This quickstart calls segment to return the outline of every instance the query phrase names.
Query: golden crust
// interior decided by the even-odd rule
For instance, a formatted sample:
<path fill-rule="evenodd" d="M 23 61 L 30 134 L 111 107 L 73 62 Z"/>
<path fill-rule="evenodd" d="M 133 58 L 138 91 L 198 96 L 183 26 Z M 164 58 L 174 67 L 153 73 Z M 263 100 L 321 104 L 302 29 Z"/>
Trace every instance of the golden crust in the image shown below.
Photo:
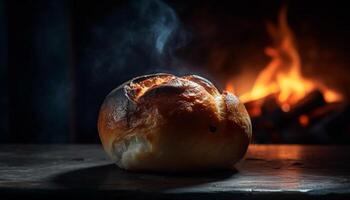
<path fill-rule="evenodd" d="M 169 74 L 155 74 L 132 79 L 111 92 L 106 98 L 101 108 L 98 123 L 98 131 L 105 150 L 120 167 L 131 170 L 177 171 L 192 170 L 227 169 L 243 157 L 247 149 L 252 133 L 250 120 L 243 104 L 232 94 L 225 91 L 221 94 L 212 83 L 201 77 L 192 75 L 179 77 Z"/>

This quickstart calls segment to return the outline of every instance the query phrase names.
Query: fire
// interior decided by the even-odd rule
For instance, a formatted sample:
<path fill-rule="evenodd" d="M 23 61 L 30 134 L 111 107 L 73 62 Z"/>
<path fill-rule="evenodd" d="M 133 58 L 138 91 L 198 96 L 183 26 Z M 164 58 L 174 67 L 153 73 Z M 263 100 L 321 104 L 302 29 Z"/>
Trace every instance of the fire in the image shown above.
<path fill-rule="evenodd" d="M 268 24 L 268 30 L 274 41 L 274 46 L 266 48 L 265 52 L 271 59 L 270 63 L 260 72 L 252 88 L 249 92 L 245 93 L 240 96 L 241 101 L 245 103 L 251 101 L 260 99 L 272 94 L 276 95 L 278 103 L 280 104 L 282 110 L 286 112 L 289 111 L 291 105 L 295 104 L 313 90 L 318 89 L 324 94 L 324 97 L 327 102 L 341 101 L 342 96 L 334 91 L 312 80 L 304 78 L 301 71 L 301 59 L 296 47 L 293 33 L 287 23 L 287 12 L 286 7 L 283 7 L 279 15 L 277 25 Z M 232 85 L 228 82 L 226 89 L 231 90 L 233 89 Z"/>

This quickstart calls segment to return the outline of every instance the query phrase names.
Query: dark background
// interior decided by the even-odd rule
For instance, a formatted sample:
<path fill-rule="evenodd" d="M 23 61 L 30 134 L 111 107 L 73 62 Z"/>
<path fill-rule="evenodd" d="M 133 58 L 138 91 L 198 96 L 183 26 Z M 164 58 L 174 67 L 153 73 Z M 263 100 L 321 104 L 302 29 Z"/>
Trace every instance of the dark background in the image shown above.
<path fill-rule="evenodd" d="M 340 91 L 347 97 L 350 93 L 348 75 L 350 71 L 349 43 L 350 27 L 348 6 L 341 1 L 227 1 L 107 1 L 103 0 L 89 1 L 39 0 L 35 1 L 21 0 L 0 0 L 0 143 L 90 143 L 99 141 L 96 124 L 99 107 L 107 94 L 121 83 L 135 76 L 155 72 L 168 72 L 179 74 L 195 73 L 206 77 L 222 88 L 227 81 L 247 71 L 251 71 L 256 75 L 270 60 L 264 53 L 264 48 L 271 43 L 265 27 L 267 21 L 275 21 L 279 10 L 284 3 L 288 6 L 290 25 L 295 33 L 303 62 L 303 72 L 305 76 L 314 78 Z M 249 88 L 253 82 L 249 81 L 243 87 Z"/>

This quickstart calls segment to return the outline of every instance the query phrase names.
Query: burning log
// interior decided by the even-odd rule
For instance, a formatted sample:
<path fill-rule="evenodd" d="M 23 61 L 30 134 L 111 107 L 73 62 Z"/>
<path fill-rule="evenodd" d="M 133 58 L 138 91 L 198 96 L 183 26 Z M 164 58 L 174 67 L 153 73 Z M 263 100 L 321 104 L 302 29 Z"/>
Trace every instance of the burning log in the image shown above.
<path fill-rule="evenodd" d="M 340 143 L 344 142 L 345 143 L 349 142 L 350 138 L 350 133 L 349 135 L 350 127 L 350 123 L 349 125 L 348 120 L 350 117 L 350 105 L 346 104 L 338 104 L 337 108 L 334 109 L 326 114 L 322 119 L 318 119 L 316 124 L 315 122 L 312 127 L 310 129 L 311 134 L 316 135 L 320 139 L 316 142 L 322 142 L 326 143 L 333 142 Z"/>
<path fill-rule="evenodd" d="M 306 96 L 294 105 L 289 112 L 288 111 L 286 117 L 287 119 L 285 120 L 298 119 L 298 117 L 304 114 L 306 114 L 318 108 L 322 107 L 326 105 L 326 102 L 322 93 L 318 90 L 315 90 L 311 92 Z"/>
<path fill-rule="evenodd" d="M 344 108 L 344 104 L 342 103 L 329 103 L 321 107 L 317 108 L 309 113 L 308 114 L 304 114 L 299 117 L 299 121 L 302 126 L 311 125 L 317 123 L 321 121 L 325 118 L 327 118 L 335 113 L 341 112 Z M 306 124 L 302 122 L 304 120 L 301 118 L 307 119 L 307 123 Z"/>
<path fill-rule="evenodd" d="M 267 96 L 266 97 L 255 100 L 249 101 L 250 102 L 245 102 L 244 104 L 249 114 L 252 118 L 258 117 L 266 113 L 269 113 L 276 109 L 278 109 L 277 100 L 276 102 L 275 94 L 271 94 Z"/>
<path fill-rule="evenodd" d="M 245 104 L 249 113 L 252 114 L 252 121 L 254 130 L 256 130 L 256 139 L 260 142 L 283 142 L 283 138 L 287 138 L 286 141 L 297 141 L 295 140 L 307 141 L 312 140 L 311 134 L 307 134 L 312 126 L 313 125 L 322 119 L 327 117 L 331 113 L 335 111 L 339 104 L 335 103 L 327 104 L 322 93 L 318 90 L 314 90 L 308 94 L 302 99 L 292 106 L 288 112 L 284 111 L 283 110 L 277 99 L 278 95 L 274 94 L 257 100 L 248 102 Z"/>
<path fill-rule="evenodd" d="M 288 124 L 292 121 L 298 120 L 299 117 L 304 115 L 316 109 L 327 105 L 324 98 L 322 93 L 318 90 L 314 90 L 307 95 L 293 106 L 292 106 L 288 112 L 284 112 L 281 107 L 278 103 L 275 95 L 270 95 L 264 98 L 255 101 L 249 102 L 245 104 L 249 113 L 251 114 L 252 118 L 259 118 L 264 120 L 258 120 L 264 122 L 268 121 L 272 122 L 266 124 L 273 124 L 274 126 L 278 126 L 282 127 Z"/>
<path fill-rule="evenodd" d="M 261 114 L 261 106 L 263 102 L 263 100 L 261 99 L 257 99 L 259 100 L 251 101 L 244 103 L 244 104 L 246 108 L 248 113 L 249 113 L 250 117 L 254 118 L 260 116 Z"/>
<path fill-rule="evenodd" d="M 280 125 L 282 122 L 284 113 L 281 109 L 278 103 L 276 98 L 277 94 L 271 94 L 263 98 L 245 103 L 245 105 L 252 119 L 253 129 L 259 131 L 255 136 L 258 141 L 263 143 L 265 142 L 276 142 L 276 143 L 280 140 L 279 129 Z"/>

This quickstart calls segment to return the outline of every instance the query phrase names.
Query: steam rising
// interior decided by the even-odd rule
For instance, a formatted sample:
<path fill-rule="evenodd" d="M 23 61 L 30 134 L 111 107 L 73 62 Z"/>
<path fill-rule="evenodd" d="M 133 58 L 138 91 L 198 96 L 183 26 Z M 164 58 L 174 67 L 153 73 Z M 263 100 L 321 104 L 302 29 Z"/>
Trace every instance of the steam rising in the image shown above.
<path fill-rule="evenodd" d="M 94 81 L 103 82 L 118 75 L 117 80 L 126 80 L 136 75 L 139 75 L 152 70 L 162 68 L 168 70 L 172 66 L 179 62 L 174 55 L 174 51 L 185 44 L 187 39 L 187 35 L 180 25 L 178 18 L 173 9 L 161 1 L 153 0 L 149 1 L 145 0 L 139 1 L 131 1 L 116 10 L 92 30 L 93 38 L 93 46 L 86 54 L 86 65 L 93 67 Z"/>
<path fill-rule="evenodd" d="M 174 32 L 178 27 L 178 21 L 176 16 L 172 9 L 171 9 L 162 3 L 158 2 L 158 6 L 162 6 L 164 10 L 161 10 L 160 18 L 156 21 L 156 23 L 152 26 L 151 31 L 153 31 L 156 39 L 156 50 L 157 48 L 159 54 L 162 54 L 164 47 L 169 39 L 173 31 Z"/>

